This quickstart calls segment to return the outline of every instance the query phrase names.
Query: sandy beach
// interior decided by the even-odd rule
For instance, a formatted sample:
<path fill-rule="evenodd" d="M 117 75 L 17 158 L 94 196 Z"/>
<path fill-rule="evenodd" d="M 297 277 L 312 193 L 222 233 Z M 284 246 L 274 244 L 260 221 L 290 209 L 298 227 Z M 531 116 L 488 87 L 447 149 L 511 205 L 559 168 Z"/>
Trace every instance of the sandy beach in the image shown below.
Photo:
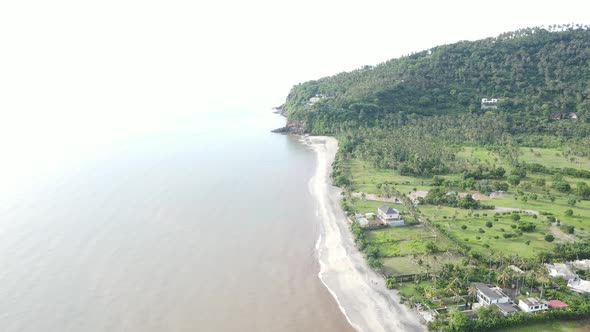
<path fill-rule="evenodd" d="M 330 175 L 332 163 L 335 157 L 338 147 L 338 142 L 335 138 L 315 136 L 305 138 L 306 142 L 312 147 L 317 154 L 317 167 L 314 175 L 310 182 L 310 190 L 317 202 L 317 213 L 322 221 L 320 237 L 317 244 L 317 248 L 320 266 L 319 277 L 339 304 L 340 308 L 354 328 L 359 331 L 426 331 L 425 326 L 420 323 L 418 314 L 399 302 L 399 297 L 396 292 L 386 289 L 384 279 L 379 275 L 369 268 L 364 258 L 355 246 L 346 218 L 339 204 L 339 189 L 331 185 Z"/>

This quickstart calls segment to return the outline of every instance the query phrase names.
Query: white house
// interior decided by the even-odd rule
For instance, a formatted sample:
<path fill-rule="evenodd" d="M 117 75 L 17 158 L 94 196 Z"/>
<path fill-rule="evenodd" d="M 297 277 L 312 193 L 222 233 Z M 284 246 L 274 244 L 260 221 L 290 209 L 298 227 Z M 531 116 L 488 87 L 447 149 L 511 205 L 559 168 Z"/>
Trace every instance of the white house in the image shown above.
<path fill-rule="evenodd" d="M 377 212 L 378 217 L 386 224 L 390 226 L 401 226 L 405 225 L 405 224 L 404 220 L 400 219 L 400 215 L 399 211 L 386 205 L 382 205 L 378 207 Z"/>
<path fill-rule="evenodd" d="M 548 309 L 548 305 L 546 301 L 542 300 L 540 300 L 534 297 L 529 297 L 531 298 L 520 299 L 518 305 L 520 309 L 526 312 L 534 312 L 538 311 L 547 310 Z"/>
<path fill-rule="evenodd" d="M 494 304 L 508 303 L 512 300 L 498 287 L 496 286 L 490 286 L 483 283 L 475 283 L 477 290 L 477 294 L 478 302 L 483 306 Z"/>
<path fill-rule="evenodd" d="M 489 99 L 485 98 L 484 97 L 481 101 L 481 109 L 496 109 L 497 107 L 497 105 L 498 99 L 494 98 Z"/>

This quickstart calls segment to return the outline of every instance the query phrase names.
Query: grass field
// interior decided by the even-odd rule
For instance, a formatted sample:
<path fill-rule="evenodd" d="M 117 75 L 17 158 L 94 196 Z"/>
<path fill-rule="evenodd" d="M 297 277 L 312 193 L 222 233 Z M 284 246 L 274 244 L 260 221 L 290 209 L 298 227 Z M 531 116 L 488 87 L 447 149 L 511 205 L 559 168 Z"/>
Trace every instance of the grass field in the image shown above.
<path fill-rule="evenodd" d="M 351 202 L 357 212 L 362 214 L 369 213 L 377 213 L 377 208 L 382 205 L 387 205 L 398 210 L 398 211 L 403 212 L 408 211 L 403 204 L 399 204 L 388 202 L 372 201 L 364 199 L 355 199 Z"/>
<path fill-rule="evenodd" d="M 590 320 L 582 320 L 580 321 L 557 321 L 521 326 L 511 328 L 507 328 L 503 329 L 493 330 L 495 332 L 585 332 L 590 331 Z"/>
<path fill-rule="evenodd" d="M 590 169 L 590 159 L 574 156 L 564 156 L 563 152 L 557 149 L 537 148 L 520 148 L 521 155 L 519 159 L 528 163 L 536 163 L 544 165 L 548 167 L 557 168 L 564 168 L 566 167 L 580 169 Z"/>
<path fill-rule="evenodd" d="M 373 245 L 379 248 L 381 257 L 390 257 L 396 255 L 426 254 L 428 252 L 426 245 L 431 241 L 435 244 L 439 251 L 446 251 L 454 248 L 456 245 L 444 237 L 438 236 L 438 233 L 428 227 L 407 226 L 403 227 L 395 227 L 366 231 L 367 241 L 367 245 Z"/>
<path fill-rule="evenodd" d="M 425 272 L 427 267 L 429 267 L 429 271 L 438 271 L 443 264 L 448 263 L 453 263 L 460 264 L 462 256 L 453 254 L 439 253 L 440 254 L 424 255 L 417 255 L 415 258 L 411 256 L 405 256 L 386 258 L 382 258 L 383 266 L 383 270 L 386 275 L 402 275 Z M 422 267 L 417 263 L 420 258 L 423 262 Z"/>
<path fill-rule="evenodd" d="M 549 226 L 545 215 L 533 220 L 531 215 L 523 215 L 523 221 L 534 222 L 537 226 L 535 231 L 510 238 L 503 238 L 504 233 L 517 233 L 511 227 L 514 223 L 509 216 L 500 218 L 491 229 L 485 228 L 485 222 L 493 219 L 494 211 L 488 210 L 472 211 L 444 206 L 420 205 L 417 210 L 423 219 L 438 224 L 452 233 L 457 240 L 467 242 L 475 251 L 515 253 L 525 257 L 532 257 L 541 251 L 551 250 L 557 243 L 570 240 L 556 229 Z M 512 185 L 503 197 L 485 199 L 481 203 L 492 206 L 532 210 L 552 215 L 563 224 L 575 227 L 574 235 L 581 239 L 590 239 L 590 201 L 577 201 L 574 206 L 568 204 L 569 199 L 576 198 L 575 193 L 562 193 L 551 187 L 555 180 L 551 175 L 529 172 L 517 187 Z M 394 170 L 377 169 L 370 163 L 356 159 L 346 162 L 355 190 L 376 194 L 381 194 L 377 186 L 385 182 L 392 183 L 397 191 L 407 194 L 413 190 L 426 191 L 431 189 L 432 178 L 403 176 Z M 529 163 L 538 163 L 551 168 L 569 167 L 583 169 L 590 169 L 590 162 L 587 158 L 564 156 L 563 152 L 557 149 L 521 148 L 519 160 Z M 479 167 L 504 167 L 508 176 L 513 168 L 497 154 L 482 147 L 456 147 L 455 159 L 451 164 L 458 169 L 465 168 L 473 169 Z M 408 253 L 424 253 L 425 247 L 414 237 L 408 236 L 405 242 L 398 240 L 380 243 L 384 254 L 389 255 L 402 255 Z M 354 207 L 360 212 L 375 212 L 381 202 L 375 202 L 358 200 Z M 589 179 L 580 179 L 567 176 L 563 178 L 575 189 L 577 182 L 590 183 Z M 446 179 L 461 180 L 461 173 L 442 175 Z M 544 240 L 546 234 L 561 235 L 552 243 Z M 538 186 L 534 180 L 545 179 L 546 186 Z M 565 214 L 570 208 L 573 212 L 572 217 Z M 550 200 L 549 195 L 554 196 L 554 202 Z M 466 225 L 468 229 L 461 229 L 461 225 Z M 394 207 L 402 210 L 401 204 Z M 480 227 L 486 233 L 479 233 Z M 534 193 L 537 199 L 532 199 Z"/>
<path fill-rule="evenodd" d="M 548 225 L 540 219 L 533 219 L 532 215 L 524 214 L 520 214 L 522 222 L 532 222 L 536 227 L 535 231 L 531 232 L 525 232 L 519 236 L 516 235 L 516 230 L 510 226 L 519 224 L 512 220 L 509 215 L 503 215 L 494 221 L 493 213 L 485 217 L 482 216 L 465 219 L 445 220 L 435 222 L 454 235 L 458 240 L 466 242 L 474 250 L 482 253 L 489 252 L 502 252 L 506 254 L 514 253 L 524 257 L 532 257 L 542 251 L 547 251 L 553 248 L 558 241 L 548 242 L 544 240 L 544 236 L 551 233 Z M 514 234 L 513 238 L 504 238 L 504 234 Z M 485 225 L 487 221 L 491 221 L 493 225 L 491 228 Z M 467 229 L 462 229 L 463 224 Z M 485 232 L 481 234 L 480 229 Z M 525 244 L 528 240 L 529 244 Z"/>
<path fill-rule="evenodd" d="M 355 191 L 376 194 L 379 196 L 380 192 L 377 185 L 387 182 L 393 183 L 396 190 L 406 194 L 415 188 L 418 190 L 428 190 L 430 180 L 425 178 L 423 179 L 407 176 L 401 176 L 396 170 L 376 169 L 371 163 L 357 159 L 355 159 L 347 163 L 346 167 L 352 175 L 353 186 Z"/>

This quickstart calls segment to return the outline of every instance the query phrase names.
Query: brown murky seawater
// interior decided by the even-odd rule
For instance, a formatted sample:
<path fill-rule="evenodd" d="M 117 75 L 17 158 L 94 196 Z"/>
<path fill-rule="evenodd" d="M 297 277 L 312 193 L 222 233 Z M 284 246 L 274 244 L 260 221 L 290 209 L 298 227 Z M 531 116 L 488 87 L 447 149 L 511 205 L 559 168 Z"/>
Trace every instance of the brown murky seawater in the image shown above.
<path fill-rule="evenodd" d="M 307 185 L 314 168 L 314 154 L 292 137 L 270 134 L 267 129 L 280 126 L 283 120 L 273 115 L 263 115 L 245 127 L 237 126 L 194 133 L 188 131 L 122 142 L 77 156 L 50 172 L 32 174 L 14 174 L 10 187 L 0 188 L 0 330 L 5 332 L 132 331 L 151 332 L 178 331 L 351 331 L 350 327 L 331 296 L 319 281 L 315 247 L 319 226 Z"/>

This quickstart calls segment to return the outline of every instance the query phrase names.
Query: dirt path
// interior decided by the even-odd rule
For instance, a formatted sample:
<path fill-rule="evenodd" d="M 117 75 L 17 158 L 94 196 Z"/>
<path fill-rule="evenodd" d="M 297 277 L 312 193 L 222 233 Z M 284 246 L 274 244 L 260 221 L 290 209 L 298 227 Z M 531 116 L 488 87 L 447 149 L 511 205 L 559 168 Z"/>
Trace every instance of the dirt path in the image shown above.
<path fill-rule="evenodd" d="M 350 194 L 354 197 L 359 198 L 363 198 L 363 194 L 365 195 L 364 199 L 374 201 L 388 202 L 397 203 L 401 203 L 401 202 L 397 197 L 393 196 L 388 198 L 389 197 L 383 197 L 373 194 L 366 193 L 360 192 L 357 192 Z"/>
<path fill-rule="evenodd" d="M 567 234 L 560 229 L 559 227 L 554 224 L 550 227 L 551 231 L 555 237 L 568 242 L 572 242 L 575 241 L 575 237 L 573 235 L 569 234 Z"/>
<path fill-rule="evenodd" d="M 515 211 L 524 212 L 530 214 L 539 215 L 539 212 L 535 210 L 528 209 L 524 209 L 507 207 L 495 207 L 493 211 L 500 212 L 511 212 Z"/>

